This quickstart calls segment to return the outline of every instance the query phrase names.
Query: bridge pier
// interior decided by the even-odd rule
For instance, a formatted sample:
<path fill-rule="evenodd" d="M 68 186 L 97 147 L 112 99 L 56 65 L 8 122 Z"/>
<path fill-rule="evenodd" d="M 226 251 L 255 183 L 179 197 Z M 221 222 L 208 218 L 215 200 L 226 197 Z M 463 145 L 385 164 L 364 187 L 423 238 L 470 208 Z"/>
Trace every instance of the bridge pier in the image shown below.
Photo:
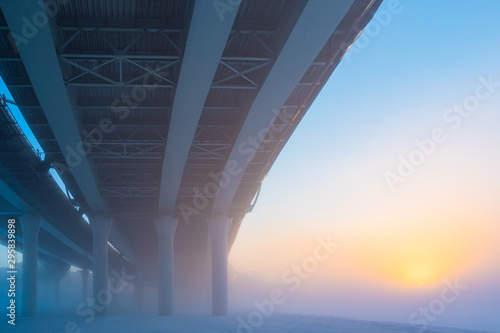
<path fill-rule="evenodd" d="M 134 299 L 136 313 L 143 314 L 144 300 L 144 287 L 143 282 L 136 278 L 133 285 Z"/>
<path fill-rule="evenodd" d="M 55 314 L 59 312 L 60 308 L 60 283 L 61 281 L 67 273 L 70 267 L 70 265 L 66 263 L 45 263 L 38 271 L 38 279 L 45 287 L 43 288 L 45 292 L 43 296 L 46 301 L 44 305 L 49 306 L 48 310 Z"/>
<path fill-rule="evenodd" d="M 96 316 L 101 316 L 105 315 L 108 302 L 109 293 L 108 286 L 108 238 L 112 222 L 112 218 L 105 216 L 94 216 L 90 221 L 93 237 L 93 301 L 97 303 L 94 307 L 96 310 Z"/>
<path fill-rule="evenodd" d="M 89 272 L 87 269 L 83 269 L 80 271 L 82 283 L 82 301 L 85 302 L 87 301 L 88 293 L 88 280 Z"/>
<path fill-rule="evenodd" d="M 58 267 L 54 267 L 52 271 L 52 281 L 53 303 L 53 307 L 56 312 L 60 310 L 61 305 L 60 302 L 60 297 L 61 281 L 67 273 L 70 267 L 69 265 L 65 264 L 62 265 Z"/>
<path fill-rule="evenodd" d="M 217 316 L 222 316 L 227 315 L 228 309 L 228 274 L 227 270 L 228 258 L 228 250 L 227 241 L 230 222 L 230 218 L 221 216 L 209 218 L 207 222 L 210 236 L 212 269 L 212 315 Z"/>
<path fill-rule="evenodd" d="M 39 216 L 26 215 L 21 218 L 21 225 L 23 232 L 23 272 L 22 276 L 23 288 L 23 316 L 36 316 L 37 312 L 37 294 L 38 272 L 38 237 L 41 224 L 41 220 Z"/>
<path fill-rule="evenodd" d="M 159 302 L 159 315 L 164 316 L 173 314 L 174 298 L 174 237 L 178 219 L 175 217 L 169 215 L 165 215 L 158 218 L 154 219 L 158 240 L 159 279 L 159 288 L 158 292 Z"/>

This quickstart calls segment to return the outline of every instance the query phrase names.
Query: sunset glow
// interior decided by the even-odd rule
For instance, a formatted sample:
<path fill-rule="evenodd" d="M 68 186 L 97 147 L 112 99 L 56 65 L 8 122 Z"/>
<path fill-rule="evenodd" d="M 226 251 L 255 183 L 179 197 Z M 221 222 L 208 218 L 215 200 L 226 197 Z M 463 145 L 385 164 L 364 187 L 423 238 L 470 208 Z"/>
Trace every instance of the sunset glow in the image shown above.
<path fill-rule="evenodd" d="M 497 82 L 492 94 L 458 122 L 446 122 L 456 104 L 467 103 L 484 80 L 500 81 L 497 57 L 500 52 L 497 35 L 488 32 L 494 24 L 493 9 L 488 16 L 472 3 L 441 2 L 439 11 L 430 8 L 431 2 L 405 2 L 405 12 L 392 19 L 391 25 L 374 38 L 358 41 L 364 48 L 353 46 L 351 57 L 341 64 L 294 135 L 282 154 L 266 179 L 256 209 L 247 217 L 230 255 L 231 266 L 242 276 L 249 276 L 281 286 L 280 276 L 286 269 L 310 256 L 317 237 L 329 235 L 339 241 L 341 247 L 311 275 L 291 297 L 309 306 L 306 314 L 329 303 L 325 314 L 342 312 L 345 316 L 353 316 L 366 306 L 363 318 L 378 319 L 365 303 L 373 293 L 373 304 L 379 304 L 387 320 L 405 321 L 415 309 L 438 296 L 446 281 L 456 280 L 467 284 L 468 290 L 453 309 L 437 324 L 475 326 L 464 318 L 474 316 L 487 329 L 497 325 L 480 310 L 484 304 L 494 307 L 491 295 L 500 295 L 497 281 L 500 277 L 498 261 L 499 239 L 500 156 L 498 152 L 500 91 Z M 413 166 L 392 191 L 383 175 L 389 171 L 397 174 L 402 159 L 407 159 L 421 157 L 423 162 Z M 454 35 L 474 35 L 468 41 L 473 44 L 457 53 L 450 50 L 461 42 L 448 35 L 451 30 Z M 431 145 L 428 140 L 435 129 L 440 129 L 445 140 Z M 465 21 L 458 19 L 462 12 L 471 18 L 470 12 L 478 10 L 477 20 Z M 444 24 L 440 12 L 453 13 Z M 301 311 L 299 307 L 290 306 L 287 310 Z M 412 25 L 412 32 L 401 32 Z"/>

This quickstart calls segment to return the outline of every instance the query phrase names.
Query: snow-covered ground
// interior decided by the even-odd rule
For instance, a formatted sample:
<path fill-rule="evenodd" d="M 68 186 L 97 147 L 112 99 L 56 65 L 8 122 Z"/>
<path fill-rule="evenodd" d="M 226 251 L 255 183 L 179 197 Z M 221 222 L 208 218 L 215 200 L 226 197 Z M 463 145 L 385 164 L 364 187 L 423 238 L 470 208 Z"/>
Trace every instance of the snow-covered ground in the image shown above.
<path fill-rule="evenodd" d="M 5 318 L 0 325 L 0 332 L 37 333 L 83 333 L 87 332 L 98 333 L 136 333 L 158 333 L 162 332 L 189 333 L 195 332 L 208 333 L 250 333 L 267 332 L 330 333 L 417 333 L 417 329 L 410 326 L 396 323 L 360 321 L 356 320 L 331 317 L 283 315 L 276 314 L 265 318 L 260 324 L 257 320 L 253 322 L 254 326 L 249 325 L 248 322 L 244 325 L 238 320 L 238 316 L 219 317 L 203 316 L 180 316 L 168 317 L 146 316 L 112 316 L 96 318 L 90 323 L 83 322 L 81 318 L 61 317 L 16 318 L 16 326 L 7 325 Z M 447 328 L 430 327 L 421 332 L 430 333 L 472 333 L 476 331 Z"/>

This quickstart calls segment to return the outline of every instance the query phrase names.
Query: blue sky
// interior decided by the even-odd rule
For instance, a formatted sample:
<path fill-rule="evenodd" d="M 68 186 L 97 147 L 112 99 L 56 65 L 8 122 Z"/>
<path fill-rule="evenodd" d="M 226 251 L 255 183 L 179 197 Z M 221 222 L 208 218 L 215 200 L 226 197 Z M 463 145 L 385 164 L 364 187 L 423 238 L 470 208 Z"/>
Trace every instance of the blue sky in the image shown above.
<path fill-rule="evenodd" d="M 456 277 L 468 283 L 470 289 L 431 324 L 497 330 L 500 322 L 493 313 L 499 304 L 491 295 L 500 296 L 500 266 L 496 257 L 500 235 L 498 206 L 493 198 L 498 197 L 500 157 L 494 144 L 500 140 L 499 123 L 500 91 L 494 91 L 455 131 L 442 119 L 446 111 L 473 95 L 481 77 L 500 82 L 500 19 L 500 1 L 400 1 L 400 12 L 390 16 L 390 23 L 382 27 L 383 12 L 398 1 L 387 0 L 363 34 L 335 71 L 283 150 L 264 183 L 257 207 L 244 221 L 230 255 L 230 263 L 238 271 L 272 283 L 280 283 L 280 275 L 290 263 L 299 261 L 306 256 L 316 236 L 330 235 L 344 245 L 338 257 L 305 283 L 304 289 L 283 307 L 283 311 L 340 315 L 368 319 L 407 322 L 415 309 L 429 303 L 442 289 L 444 280 Z M 415 141 L 428 139 L 435 128 L 443 128 L 448 138 L 393 193 L 384 178 L 384 173 L 397 171 L 399 154 L 407 158 L 416 148 Z M 355 280 L 364 288 L 352 288 Z M 418 269 L 419 280 L 411 280 Z"/>

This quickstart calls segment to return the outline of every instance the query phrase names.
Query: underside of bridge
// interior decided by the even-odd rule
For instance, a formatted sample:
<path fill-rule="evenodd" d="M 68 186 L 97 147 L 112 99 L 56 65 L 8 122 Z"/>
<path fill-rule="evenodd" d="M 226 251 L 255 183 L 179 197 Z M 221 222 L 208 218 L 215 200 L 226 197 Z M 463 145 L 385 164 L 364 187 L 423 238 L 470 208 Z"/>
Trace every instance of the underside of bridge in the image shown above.
<path fill-rule="evenodd" d="M 20 245 L 52 265 L 73 265 L 93 272 L 93 297 L 108 287 L 108 270 L 124 268 L 138 277 L 135 283 L 158 288 L 160 315 L 184 312 L 193 304 L 206 303 L 214 315 L 227 314 L 227 255 L 245 215 L 252 210 L 262 183 L 281 150 L 348 49 L 372 17 L 380 4 L 380 0 L 192 0 L 161 1 L 157 0 L 47 0 L 2 0 L 0 17 L 0 74 L 45 154 L 42 159 L 31 147 L 7 109 L 2 106 L 0 148 L 0 207 L 2 211 L 1 232 L 7 231 L 7 216 L 17 216 L 23 221 L 18 240 Z M 71 195 L 69 200 L 48 172 L 51 167 L 57 171 Z M 36 314 L 36 298 L 31 306 L 25 314 Z M 82 213 L 89 217 L 90 225 L 82 219 Z"/>

